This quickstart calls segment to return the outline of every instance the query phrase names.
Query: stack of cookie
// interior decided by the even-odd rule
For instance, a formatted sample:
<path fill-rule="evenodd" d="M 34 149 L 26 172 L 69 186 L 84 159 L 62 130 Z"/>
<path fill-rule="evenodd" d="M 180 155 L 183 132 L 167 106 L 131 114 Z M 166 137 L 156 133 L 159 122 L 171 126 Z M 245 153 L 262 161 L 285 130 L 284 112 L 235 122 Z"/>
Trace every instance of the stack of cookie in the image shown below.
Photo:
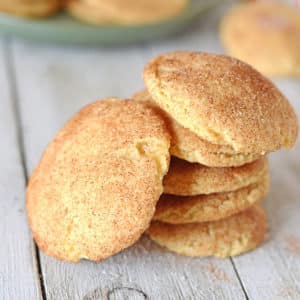
<path fill-rule="evenodd" d="M 263 240 L 266 228 L 265 214 L 259 203 L 268 190 L 268 169 L 266 154 L 284 147 L 290 148 L 296 140 L 298 127 L 296 115 L 286 99 L 271 82 L 249 66 L 229 57 L 204 53 L 176 52 L 157 57 L 145 67 L 144 78 L 148 89 L 134 96 L 135 100 L 105 99 L 88 105 L 80 111 L 61 129 L 45 151 L 28 184 L 26 209 L 33 236 L 39 247 L 47 254 L 62 260 L 77 262 L 81 259 L 99 261 L 117 253 L 135 243 L 146 230 L 154 241 L 176 252 L 193 256 L 213 255 L 222 257 L 239 254 L 255 247 Z M 170 153 L 173 157 L 170 165 Z"/>
<path fill-rule="evenodd" d="M 173 156 L 168 173 L 164 179 L 164 193 L 159 200 L 153 222 L 148 231 L 151 238 L 159 244 L 181 254 L 193 256 L 216 256 L 223 257 L 237 255 L 253 248 L 263 241 L 266 229 L 266 218 L 263 210 L 259 204 L 268 191 L 269 182 L 268 165 L 266 154 L 282 147 L 292 147 L 297 135 L 297 123 L 295 115 L 285 98 L 266 78 L 246 64 L 228 57 L 202 53 L 178 52 L 156 57 L 144 69 L 144 80 L 148 90 L 136 94 L 132 97 L 158 106 L 163 110 L 172 135 L 170 152 Z"/>

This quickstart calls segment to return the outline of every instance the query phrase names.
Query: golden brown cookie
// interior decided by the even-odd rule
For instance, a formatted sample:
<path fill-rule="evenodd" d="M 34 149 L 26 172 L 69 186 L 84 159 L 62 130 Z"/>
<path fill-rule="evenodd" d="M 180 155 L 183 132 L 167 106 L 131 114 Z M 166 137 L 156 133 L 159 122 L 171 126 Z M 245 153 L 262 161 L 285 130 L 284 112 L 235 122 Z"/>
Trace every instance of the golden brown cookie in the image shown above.
<path fill-rule="evenodd" d="M 57 12 L 62 6 L 63 0 L 0 0 L 0 12 L 3 12 L 15 15 L 26 17 L 31 17 L 36 18 L 49 16 Z"/>
<path fill-rule="evenodd" d="M 216 144 L 231 146 L 236 152 L 264 154 L 284 147 L 289 148 L 294 145 L 298 132 L 298 123 L 296 115 L 288 101 L 276 87 L 265 77 L 248 65 L 236 59 L 221 55 L 187 51 L 185 52 L 175 52 L 158 56 L 149 62 L 144 69 L 144 78 L 147 88 L 153 99 L 179 123 L 204 139 Z"/>
<path fill-rule="evenodd" d="M 229 146 L 213 144 L 198 136 L 190 130 L 183 127 L 168 114 L 163 110 L 167 124 L 168 123 L 172 137 L 171 142 L 170 153 L 174 156 L 190 162 L 195 162 L 212 167 L 220 167 L 239 166 L 255 160 L 261 156 L 260 154 L 244 153 L 239 153 L 233 150 L 233 148 Z M 147 90 L 143 90 L 131 96 L 134 99 L 140 101 L 144 101 L 156 106 L 158 105 L 153 100 Z"/>
<path fill-rule="evenodd" d="M 300 11 L 286 4 L 273 1 L 258 1 L 255 3 L 246 3 L 234 6 L 227 14 L 221 23 L 220 32 L 220 36 L 225 48 L 229 54 L 242 60 L 248 63 L 266 75 L 275 76 L 300 76 Z"/>
<path fill-rule="evenodd" d="M 194 223 L 219 220 L 240 212 L 259 202 L 267 194 L 269 187 L 269 179 L 267 174 L 261 181 L 231 192 L 218 193 L 206 195 L 190 196 L 185 197 L 165 194 L 162 195 L 157 205 L 155 214 L 153 219 L 159 221 L 167 223 L 177 224 Z"/>
<path fill-rule="evenodd" d="M 104 19 L 110 20 L 109 24 L 110 23 L 126 25 L 138 25 L 150 23 L 154 23 L 161 22 L 168 19 L 176 16 L 180 14 L 187 6 L 190 0 L 139 0 L 140 1 L 132 0 L 80 0 L 82 1 L 91 7 L 93 7 L 94 13 L 98 12 L 106 18 Z M 103 23 L 100 17 L 101 22 L 99 23 L 102 24 Z M 92 21 L 95 21 L 94 17 Z"/>
<path fill-rule="evenodd" d="M 169 147 L 170 141 L 169 134 L 162 118 L 156 111 L 144 104 L 134 101 L 109 99 L 96 102 L 85 107 L 70 120 L 59 132 L 47 148 L 31 177 L 27 190 L 27 212 L 30 225 L 34 238 L 41 249 L 47 254 L 62 260 L 75 262 L 83 258 L 98 261 L 106 258 L 133 244 L 147 228 L 153 216 L 156 204 L 163 189 L 162 184 L 163 177 L 168 170 L 169 160 Z"/>
<path fill-rule="evenodd" d="M 171 161 L 169 170 L 167 174 L 164 178 L 164 193 L 181 196 L 189 196 L 234 191 L 241 188 L 260 181 L 268 174 L 268 163 L 267 158 L 264 157 L 251 163 L 239 167 L 217 168 L 213 168 L 195 163 L 190 163 L 173 157 Z"/>
<path fill-rule="evenodd" d="M 67 2 L 66 9 L 69 14 L 73 17 L 83 22 L 92 24 L 97 25 L 109 24 L 111 21 L 100 9 L 96 9 L 91 5 L 82 0 L 72 0 Z"/>
<path fill-rule="evenodd" d="M 193 256 L 208 256 L 225 257 L 238 255 L 253 249 L 263 242 L 265 235 L 267 222 L 264 210 L 259 206 L 254 206 L 241 213 L 232 216 L 228 218 L 213 222 L 174 225 L 160 222 L 153 222 L 148 230 L 148 233 L 151 239 L 160 245 L 165 247 L 169 250 L 173 251 L 182 255 Z"/>

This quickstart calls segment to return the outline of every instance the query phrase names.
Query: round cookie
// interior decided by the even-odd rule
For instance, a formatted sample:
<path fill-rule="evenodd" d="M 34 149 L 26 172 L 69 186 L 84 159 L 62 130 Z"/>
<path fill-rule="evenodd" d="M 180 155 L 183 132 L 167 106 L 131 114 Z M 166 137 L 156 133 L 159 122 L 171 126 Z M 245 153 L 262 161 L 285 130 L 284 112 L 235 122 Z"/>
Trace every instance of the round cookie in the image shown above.
<path fill-rule="evenodd" d="M 234 6 L 227 14 L 221 23 L 220 30 L 220 36 L 225 48 L 229 54 L 242 60 L 250 64 L 263 73 L 270 76 L 300 76 L 300 11 L 284 3 L 259 1 L 255 3 L 246 3 Z"/>
<path fill-rule="evenodd" d="M 176 16 L 180 14 L 187 6 L 190 0 L 139 0 L 140 1 L 132 0 L 82 0 L 86 3 L 93 7 L 95 11 L 99 11 L 104 15 L 106 19 L 110 20 L 110 24 L 111 23 L 126 25 L 140 25 L 144 24 L 161 22 L 168 19 Z"/>
<path fill-rule="evenodd" d="M 36 18 L 49 16 L 55 13 L 60 9 L 62 5 L 62 1 L 58 0 L 0 0 L 0 11 L 14 15 L 18 15 L 19 16 Z"/>
<path fill-rule="evenodd" d="M 234 191 L 241 188 L 260 181 L 268 174 L 268 163 L 267 158 L 264 157 L 251 163 L 239 167 L 217 168 L 208 167 L 195 163 L 192 164 L 182 160 L 172 157 L 169 170 L 167 174 L 164 178 L 164 193 L 181 196 L 189 196 Z"/>
<path fill-rule="evenodd" d="M 107 99 L 88 105 L 73 117 L 59 132 L 47 148 L 32 175 L 27 190 L 27 212 L 30 225 L 34 238 L 38 245 L 45 253 L 58 259 L 75 262 L 83 258 L 99 261 L 112 255 L 133 244 L 147 228 L 153 216 L 156 204 L 163 190 L 162 181 L 169 165 L 169 150 L 170 139 L 168 131 L 161 116 L 151 108 L 139 102 L 125 100 Z"/>
<path fill-rule="evenodd" d="M 216 144 L 231 146 L 236 152 L 264 154 L 284 147 L 289 148 L 294 145 L 298 132 L 298 123 L 296 115 L 288 101 L 276 87 L 266 78 L 250 66 L 238 60 L 227 56 L 197 52 L 189 52 L 175 52 L 158 56 L 148 63 L 144 70 L 144 80 L 148 90 L 154 101 L 184 127 L 189 129 L 204 139 Z"/>
<path fill-rule="evenodd" d="M 239 153 L 233 150 L 233 148 L 229 146 L 213 144 L 198 136 L 193 132 L 183 127 L 168 114 L 164 111 L 166 122 L 168 123 L 172 137 L 171 142 L 170 153 L 174 156 L 190 162 L 195 162 L 212 167 L 223 167 L 240 166 L 258 159 L 261 155 L 260 154 L 246 153 Z M 133 99 L 140 101 L 145 101 L 156 106 L 157 106 L 146 89 L 133 95 Z"/>
<path fill-rule="evenodd" d="M 92 24 L 97 25 L 109 24 L 111 21 L 101 10 L 97 9 L 96 9 L 91 5 L 87 3 L 86 3 L 82 0 L 72 0 L 67 2 L 66 9 L 71 16 L 83 22 Z"/>
<path fill-rule="evenodd" d="M 155 214 L 153 218 L 155 220 L 167 223 L 176 224 L 194 223 L 212 221 L 216 221 L 240 212 L 250 207 L 261 200 L 267 194 L 269 187 L 269 179 L 266 175 L 261 182 L 255 183 L 232 192 L 218 193 L 207 195 L 188 196 L 186 197 L 164 194 L 161 197 L 157 205 Z"/>
<path fill-rule="evenodd" d="M 225 257 L 238 255 L 253 249 L 263 242 L 265 235 L 267 222 L 264 210 L 259 206 L 254 206 L 243 212 L 235 215 L 228 218 L 213 222 L 174 225 L 160 222 L 153 222 L 148 230 L 148 234 L 152 240 L 172 251 L 182 255 L 191 256 L 208 256 Z"/>

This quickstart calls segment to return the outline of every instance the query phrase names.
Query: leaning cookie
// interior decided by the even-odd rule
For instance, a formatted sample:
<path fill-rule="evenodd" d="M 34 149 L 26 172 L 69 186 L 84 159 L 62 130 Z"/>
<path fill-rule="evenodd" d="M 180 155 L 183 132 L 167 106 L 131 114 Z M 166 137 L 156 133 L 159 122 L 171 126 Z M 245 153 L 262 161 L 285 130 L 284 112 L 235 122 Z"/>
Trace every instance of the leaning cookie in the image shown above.
<path fill-rule="evenodd" d="M 36 18 L 40 18 L 49 16 L 57 12 L 62 6 L 63 1 L 57 0 L 32 0 L 26 1 L 18 0 L 6 1 L 0 0 L 0 12 L 4 12 L 10 14 L 19 16 Z"/>
<path fill-rule="evenodd" d="M 266 157 L 263 157 L 251 163 L 238 167 L 216 168 L 208 167 L 195 163 L 191 163 L 172 157 L 169 170 L 167 174 L 164 178 L 164 193 L 181 196 L 190 196 L 216 193 L 234 191 L 241 188 L 260 181 L 268 174 L 268 161 Z"/>
<path fill-rule="evenodd" d="M 170 140 L 168 131 L 161 116 L 155 111 L 144 104 L 133 101 L 108 99 L 89 104 L 73 117 L 59 132 L 47 148 L 30 179 L 27 191 L 27 213 L 33 236 L 39 247 L 47 254 L 62 260 L 75 262 L 83 258 L 98 261 L 102 260 L 133 244 L 147 228 L 153 216 L 156 204 L 163 190 L 162 181 L 169 165 L 169 148 Z"/>
<path fill-rule="evenodd" d="M 222 193 L 217 193 L 208 195 L 188 196 L 185 197 L 165 194 L 162 195 L 157 205 L 155 214 L 153 219 L 159 221 L 167 223 L 177 224 L 194 223 L 219 220 L 240 212 L 259 202 L 267 194 L 269 187 L 269 179 L 267 174 L 261 181 L 239 189 L 235 191 Z"/>
<path fill-rule="evenodd" d="M 172 137 L 171 142 L 170 153 L 174 156 L 190 162 L 194 162 L 211 167 L 223 167 L 240 166 L 258 159 L 262 155 L 253 153 L 244 153 L 236 152 L 232 147 L 223 145 L 218 145 L 207 141 L 188 129 L 184 128 L 167 113 L 164 110 L 165 119 L 169 126 Z M 147 90 L 143 90 L 133 95 L 132 98 L 136 100 L 146 102 L 157 107 L 155 103 Z"/>
<path fill-rule="evenodd" d="M 220 30 L 220 36 L 225 48 L 229 54 L 250 64 L 263 73 L 270 76 L 300 76 L 300 11 L 287 4 L 270 1 L 259 1 L 255 3 L 246 3 L 234 6 L 225 16 L 221 23 Z"/>
<path fill-rule="evenodd" d="M 253 249 L 263 242 L 265 235 L 267 222 L 264 210 L 259 206 L 254 206 L 243 212 L 224 219 L 214 222 L 172 225 L 160 222 L 153 222 L 148 230 L 148 233 L 151 239 L 160 245 L 166 247 L 167 249 L 182 255 L 191 256 L 208 256 L 225 257 L 238 255 Z"/>
<path fill-rule="evenodd" d="M 298 123 L 296 115 L 288 101 L 272 82 L 248 65 L 236 59 L 227 56 L 197 52 L 175 52 L 158 56 L 149 62 L 144 69 L 144 80 L 147 88 L 153 99 L 159 106 L 170 114 L 178 123 L 194 132 L 198 136 L 212 143 L 229 146 L 233 148 L 235 152 L 263 154 L 277 150 L 283 147 L 290 148 L 295 143 L 298 132 Z"/>

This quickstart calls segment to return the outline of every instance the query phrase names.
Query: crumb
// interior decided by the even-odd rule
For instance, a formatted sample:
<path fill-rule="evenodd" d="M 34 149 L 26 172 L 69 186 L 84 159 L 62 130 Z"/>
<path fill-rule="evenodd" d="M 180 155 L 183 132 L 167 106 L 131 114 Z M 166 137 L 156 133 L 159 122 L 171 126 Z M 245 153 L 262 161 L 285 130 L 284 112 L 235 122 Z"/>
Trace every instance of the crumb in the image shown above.
<path fill-rule="evenodd" d="M 206 268 L 207 271 L 214 276 L 217 280 L 221 280 L 225 282 L 230 282 L 230 280 L 227 274 L 222 270 L 216 267 L 213 263 L 209 263 L 207 267 Z"/>
<path fill-rule="evenodd" d="M 285 241 L 286 245 L 286 249 L 291 252 L 295 254 L 300 256 L 300 238 L 299 238 L 295 236 L 291 235 L 287 237 L 286 237 Z"/>

